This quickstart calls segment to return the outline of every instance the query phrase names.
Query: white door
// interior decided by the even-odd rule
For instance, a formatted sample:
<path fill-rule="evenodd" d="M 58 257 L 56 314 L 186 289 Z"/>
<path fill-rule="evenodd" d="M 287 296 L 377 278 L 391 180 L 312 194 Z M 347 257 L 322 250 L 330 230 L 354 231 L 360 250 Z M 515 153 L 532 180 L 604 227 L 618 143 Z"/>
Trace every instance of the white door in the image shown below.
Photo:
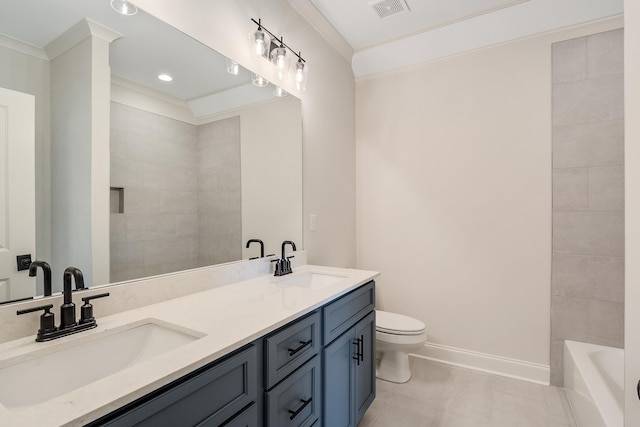
<path fill-rule="evenodd" d="M 28 277 L 28 270 L 17 271 L 17 256 L 27 254 L 35 255 L 35 130 L 35 101 L 33 96 L 0 87 L 0 301 L 12 300 L 35 295 L 36 285 L 35 278 Z"/>

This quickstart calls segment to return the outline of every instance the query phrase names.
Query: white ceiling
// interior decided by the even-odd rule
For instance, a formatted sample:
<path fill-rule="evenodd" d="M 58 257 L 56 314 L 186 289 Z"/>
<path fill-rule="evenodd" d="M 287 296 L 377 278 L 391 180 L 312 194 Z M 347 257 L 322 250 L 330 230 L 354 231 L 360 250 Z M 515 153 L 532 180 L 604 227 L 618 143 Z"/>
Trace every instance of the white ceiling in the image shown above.
<path fill-rule="evenodd" d="M 243 102 L 254 103 L 246 86 L 255 88 L 256 102 L 272 97 L 270 90 L 250 85 L 250 73 L 242 68 L 237 76 L 226 73 L 226 58 L 213 50 L 163 22 L 141 10 L 134 16 L 123 16 L 111 9 L 109 0 L 0 0 L 0 33 L 41 49 L 83 18 L 88 18 L 123 35 L 110 45 L 110 63 L 113 74 L 142 86 L 158 91 L 184 102 L 198 100 L 200 106 L 198 110 L 201 115 L 216 113 L 239 105 L 211 105 L 217 102 L 227 102 L 229 91 L 236 92 L 242 87 Z M 164 83 L 157 79 L 159 73 L 167 73 L 175 77 L 172 83 Z"/>
<path fill-rule="evenodd" d="M 505 7 L 529 0 L 352 0 L 348 1 L 340 0 L 309 0 L 357 52 L 362 50 L 441 26 L 467 19 Z M 394 3 L 404 7 L 406 11 L 385 18 L 381 18 L 372 5 L 379 5 L 386 9 L 393 8 Z"/>
<path fill-rule="evenodd" d="M 409 66 L 459 53 L 566 27 L 620 15 L 623 13 L 623 0 L 404 0 L 410 11 L 381 19 L 371 7 L 371 3 L 377 3 L 381 0 L 288 0 L 291 5 L 351 63 L 356 78 Z"/>

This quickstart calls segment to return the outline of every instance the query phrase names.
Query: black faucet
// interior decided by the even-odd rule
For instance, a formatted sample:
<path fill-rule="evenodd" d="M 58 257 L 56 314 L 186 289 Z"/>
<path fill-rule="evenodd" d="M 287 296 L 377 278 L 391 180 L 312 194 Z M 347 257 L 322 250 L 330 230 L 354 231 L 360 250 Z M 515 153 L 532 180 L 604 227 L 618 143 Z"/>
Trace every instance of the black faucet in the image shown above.
<path fill-rule="evenodd" d="M 51 296 L 52 292 L 51 271 L 50 265 L 44 261 L 40 261 L 36 260 L 31 263 L 29 269 L 29 277 L 36 277 L 37 273 L 37 267 L 42 268 L 44 275 L 44 296 Z"/>
<path fill-rule="evenodd" d="M 264 244 L 262 240 L 258 239 L 251 239 L 247 241 L 246 246 L 247 250 L 249 248 L 251 243 L 259 243 L 260 245 L 260 258 L 263 258 L 264 256 Z M 255 259 L 258 257 L 254 257 L 252 258 L 248 258 L 251 259 Z"/>
<path fill-rule="evenodd" d="M 59 327 L 55 327 L 55 319 L 54 314 L 49 311 L 54 306 L 50 304 L 17 311 L 18 315 L 44 310 L 40 318 L 40 328 L 37 334 L 36 341 L 40 342 L 52 340 L 58 338 L 96 327 L 97 325 L 93 312 L 93 307 L 90 303 L 91 300 L 104 297 L 109 296 L 109 293 L 103 293 L 81 298 L 84 302 L 81 308 L 81 317 L 78 323 L 76 319 L 75 305 L 72 300 L 72 286 L 71 279 L 74 279 L 77 290 L 85 289 L 84 281 L 82 271 L 74 267 L 70 267 L 64 270 L 63 281 L 63 303 L 60 308 L 61 322 Z"/>
<path fill-rule="evenodd" d="M 73 267 L 69 267 L 64 271 L 63 280 L 63 290 L 64 302 L 60 308 L 61 321 L 60 328 L 61 329 L 71 328 L 77 325 L 75 313 L 75 305 L 72 301 L 72 291 L 71 278 L 74 278 L 76 289 L 84 289 L 84 281 L 82 272 L 77 268 Z"/>
<path fill-rule="evenodd" d="M 297 251 L 296 246 L 294 242 L 290 241 L 283 241 L 281 249 L 281 259 L 278 259 L 271 261 L 276 263 L 275 266 L 274 276 L 280 276 L 292 273 L 290 258 L 294 257 L 293 255 L 286 258 L 285 249 L 286 245 L 291 245 L 293 250 L 293 251 Z"/>

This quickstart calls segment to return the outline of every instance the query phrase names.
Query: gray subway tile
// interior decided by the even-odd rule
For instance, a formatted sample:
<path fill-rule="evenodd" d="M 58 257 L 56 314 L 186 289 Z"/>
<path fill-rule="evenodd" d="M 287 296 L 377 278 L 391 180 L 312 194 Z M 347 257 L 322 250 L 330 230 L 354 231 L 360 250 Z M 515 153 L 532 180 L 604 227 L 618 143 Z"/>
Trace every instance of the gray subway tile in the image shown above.
<path fill-rule="evenodd" d="M 161 239 L 167 239 L 175 237 L 176 229 L 176 220 L 174 215 L 158 214 L 144 213 L 146 214 L 131 214 L 126 216 L 126 231 L 128 239 L 132 241 L 145 241 Z"/>
<path fill-rule="evenodd" d="M 590 300 L 588 303 L 588 342 L 604 345 L 619 347 L 624 347 L 624 303 L 620 302 L 613 302 Z"/>
<path fill-rule="evenodd" d="M 197 236 L 198 232 L 198 215 L 194 214 L 189 215 L 176 215 L 176 236 Z"/>
<path fill-rule="evenodd" d="M 618 120 L 614 121 L 598 122 L 557 126 L 553 126 L 553 168 L 561 168 L 618 165 L 624 165 L 624 120 Z"/>
<path fill-rule="evenodd" d="M 572 298 L 557 296 L 551 296 L 551 334 L 552 340 L 563 340 L 567 339 L 579 341 L 585 341 L 588 335 L 587 321 L 588 319 L 587 308 L 588 310 L 587 300 L 579 298 Z"/>
<path fill-rule="evenodd" d="M 134 242 L 128 241 L 126 242 L 113 242 L 110 246 L 110 252 L 111 270 L 115 270 L 133 268 L 139 267 L 144 265 L 144 242 Z"/>
<path fill-rule="evenodd" d="M 552 295 L 618 302 L 624 302 L 624 257 L 590 256 L 554 253 L 552 259 Z"/>
<path fill-rule="evenodd" d="M 590 210 L 624 210 L 624 170 L 622 166 L 608 166 L 604 167 L 594 167 L 589 169 L 588 187 L 589 199 L 588 204 Z"/>
<path fill-rule="evenodd" d="M 112 213 L 110 216 L 110 241 L 112 245 L 115 242 L 123 242 L 127 240 L 126 235 L 126 225 L 125 218 L 124 214 L 116 214 Z"/>
<path fill-rule="evenodd" d="M 579 81 L 555 84 L 553 88 L 553 125 L 563 125 L 598 121 L 619 120 L 624 118 L 624 104 L 623 75 L 617 74 L 609 76 L 598 77 Z"/>
<path fill-rule="evenodd" d="M 184 214 L 196 214 L 198 210 L 198 193 L 195 191 L 183 190 L 179 189 L 177 190 L 166 190 L 161 192 L 161 204 L 163 213 Z"/>
<path fill-rule="evenodd" d="M 162 210 L 162 190 L 133 186 L 124 188 L 124 204 L 123 209 L 125 214 L 158 213 L 164 213 Z"/>
<path fill-rule="evenodd" d="M 550 384 L 556 387 L 560 387 L 564 386 L 564 380 L 563 376 L 564 370 L 564 338 L 556 338 L 552 337 L 550 349 Z"/>
<path fill-rule="evenodd" d="M 618 29 L 587 36 L 587 62 L 588 70 L 587 74 L 589 78 L 593 77 L 617 74 L 622 74 L 624 71 L 624 33 L 623 29 Z"/>
<path fill-rule="evenodd" d="M 553 210 L 585 210 L 588 206 L 588 195 L 589 191 L 588 184 L 588 170 L 585 168 L 570 168 L 566 169 L 553 169 L 553 193 L 552 197 L 553 203 Z"/>
<path fill-rule="evenodd" d="M 552 71 L 553 83 L 559 83 L 580 80 L 587 78 L 587 40 L 585 36 L 580 38 L 568 40 L 552 44 Z"/>
<path fill-rule="evenodd" d="M 118 187 L 141 186 L 144 181 L 143 164 L 131 160 L 116 158 L 111 159 L 110 172 L 110 185 L 113 187 Z"/>
<path fill-rule="evenodd" d="M 611 212 L 607 211 L 598 212 L 594 211 L 558 211 L 553 213 L 552 240 L 554 253 L 566 253 L 586 255 L 624 256 L 624 213 L 620 211 Z"/>

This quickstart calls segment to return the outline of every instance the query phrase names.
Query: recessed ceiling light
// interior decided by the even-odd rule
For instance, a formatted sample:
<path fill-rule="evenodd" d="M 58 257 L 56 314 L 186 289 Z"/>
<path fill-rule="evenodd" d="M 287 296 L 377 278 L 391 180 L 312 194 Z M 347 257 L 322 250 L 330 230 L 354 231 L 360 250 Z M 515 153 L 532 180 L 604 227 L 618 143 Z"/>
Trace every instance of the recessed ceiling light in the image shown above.
<path fill-rule="evenodd" d="M 158 79 L 164 82 L 171 82 L 173 79 L 173 77 L 167 74 L 160 74 L 159 76 L 158 74 Z"/>
<path fill-rule="evenodd" d="M 113 9 L 119 13 L 125 15 L 130 16 L 136 14 L 138 10 L 136 6 L 132 4 L 127 0 L 111 0 L 110 4 Z"/>

